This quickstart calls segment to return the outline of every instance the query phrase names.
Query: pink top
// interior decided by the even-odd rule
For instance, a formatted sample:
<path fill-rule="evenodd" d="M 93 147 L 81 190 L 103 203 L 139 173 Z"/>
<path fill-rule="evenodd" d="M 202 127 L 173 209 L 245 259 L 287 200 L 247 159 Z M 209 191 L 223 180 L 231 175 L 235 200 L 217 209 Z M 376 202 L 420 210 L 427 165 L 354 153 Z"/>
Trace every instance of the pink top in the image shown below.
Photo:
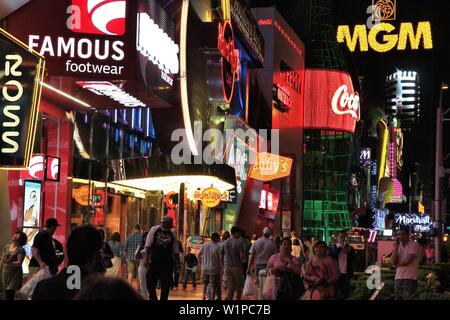
<path fill-rule="evenodd" d="M 267 269 L 279 268 L 281 267 L 282 268 L 288 266 L 290 270 L 291 269 L 295 269 L 300 270 L 301 266 L 300 262 L 299 262 L 298 258 L 290 256 L 291 257 L 283 257 L 280 252 L 276 254 L 272 255 L 268 262 Z"/>
<path fill-rule="evenodd" d="M 310 259 L 308 262 L 306 273 L 305 275 L 309 277 L 317 277 L 329 281 L 338 279 L 340 275 L 336 263 L 332 258 L 327 256 L 321 259 L 317 258 Z M 335 289 L 334 284 L 328 283 L 328 295 L 332 297 Z M 310 284 L 313 285 L 313 283 Z"/>
<path fill-rule="evenodd" d="M 417 242 L 410 240 L 405 247 L 399 243 L 398 250 L 399 263 L 403 263 L 407 258 L 411 254 L 415 256 L 413 260 L 409 265 L 402 267 L 397 267 L 395 279 L 397 280 L 404 279 L 417 280 L 417 277 L 420 260 L 422 256 L 422 248 Z"/>

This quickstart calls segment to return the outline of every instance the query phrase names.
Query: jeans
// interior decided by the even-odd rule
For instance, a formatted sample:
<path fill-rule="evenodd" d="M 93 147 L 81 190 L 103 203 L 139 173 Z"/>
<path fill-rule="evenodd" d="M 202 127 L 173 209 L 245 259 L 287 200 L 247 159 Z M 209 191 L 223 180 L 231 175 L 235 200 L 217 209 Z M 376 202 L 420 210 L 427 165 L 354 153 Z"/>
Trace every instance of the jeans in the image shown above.
<path fill-rule="evenodd" d="M 186 269 L 186 270 L 183 281 L 183 288 L 186 289 L 187 285 L 188 277 L 191 276 L 194 289 L 196 286 L 196 272 L 192 271 L 193 270 Z"/>
<path fill-rule="evenodd" d="M 256 277 L 258 284 L 259 282 L 259 272 L 262 270 L 267 268 L 267 264 L 256 264 L 255 269 Z"/>
<path fill-rule="evenodd" d="M 417 280 L 407 279 L 399 279 L 395 280 L 395 300 L 407 300 L 411 298 L 416 294 L 418 285 L 418 281 Z"/>
<path fill-rule="evenodd" d="M 159 279 L 161 288 L 161 293 L 160 300 L 168 300 L 168 298 L 172 281 L 172 266 L 165 264 L 159 264 L 151 263 L 148 269 L 147 274 L 147 285 L 149 293 L 149 300 L 158 300 L 156 293 L 156 289 Z"/>

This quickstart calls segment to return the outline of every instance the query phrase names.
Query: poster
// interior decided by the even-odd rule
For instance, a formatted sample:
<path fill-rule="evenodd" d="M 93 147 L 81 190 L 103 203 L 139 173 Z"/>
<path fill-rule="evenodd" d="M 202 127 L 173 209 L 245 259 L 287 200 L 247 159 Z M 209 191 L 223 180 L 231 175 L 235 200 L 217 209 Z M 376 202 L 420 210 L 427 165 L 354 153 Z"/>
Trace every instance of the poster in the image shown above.
<path fill-rule="evenodd" d="M 24 206 L 23 227 L 27 229 L 32 228 L 39 228 L 40 226 L 41 199 L 41 183 L 34 181 L 25 181 Z"/>
<path fill-rule="evenodd" d="M 282 229 L 290 231 L 291 227 L 291 212 L 289 211 L 283 211 L 282 214 Z"/>

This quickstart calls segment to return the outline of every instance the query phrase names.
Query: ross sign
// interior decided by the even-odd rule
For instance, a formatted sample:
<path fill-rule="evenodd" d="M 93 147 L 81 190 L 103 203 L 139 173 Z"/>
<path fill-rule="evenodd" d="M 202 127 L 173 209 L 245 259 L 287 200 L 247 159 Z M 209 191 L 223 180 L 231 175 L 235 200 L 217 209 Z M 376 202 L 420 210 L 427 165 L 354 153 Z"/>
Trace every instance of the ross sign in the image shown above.
<path fill-rule="evenodd" d="M 349 132 L 353 133 L 360 116 L 359 97 L 353 87 L 352 80 L 350 74 L 342 71 L 319 69 L 306 69 L 305 72 L 304 128 L 319 129 L 325 129 Z"/>
<path fill-rule="evenodd" d="M 234 91 L 235 81 L 239 79 L 240 67 L 240 54 L 239 50 L 235 48 L 234 35 L 231 23 L 228 19 L 223 24 L 219 24 L 218 47 L 219 51 L 221 55 L 222 75 L 223 91 L 224 97 L 227 104 L 231 103 L 233 96 Z"/>
<path fill-rule="evenodd" d="M 173 41 L 175 40 L 171 38 L 154 21 L 147 13 L 138 13 L 137 18 L 137 40 L 136 47 L 138 51 L 161 70 L 161 78 L 171 86 L 173 86 L 173 79 L 170 75 L 175 75 L 179 73 L 179 58 L 178 60 L 179 46 Z"/>
<path fill-rule="evenodd" d="M 76 81 L 77 85 L 78 85 L 84 89 L 88 90 L 97 95 L 102 96 L 106 96 L 119 103 L 126 107 L 146 107 L 146 104 L 124 91 L 119 87 L 109 82 L 105 81 Z"/>
<path fill-rule="evenodd" d="M 209 208 L 211 208 L 215 207 L 220 204 L 220 203 L 222 196 L 221 192 L 218 189 L 214 188 L 206 188 L 201 194 L 201 199 L 203 206 L 205 206 Z"/>
<path fill-rule="evenodd" d="M 431 230 L 432 222 L 431 216 L 428 214 L 406 213 L 395 213 L 394 216 L 394 221 L 396 225 L 400 226 L 404 226 L 411 227 L 414 232 L 428 232 Z"/>
<path fill-rule="evenodd" d="M 291 172 L 293 161 L 291 158 L 281 156 L 265 152 L 258 154 L 255 162 L 251 170 L 249 175 L 251 178 L 263 181 L 271 181 L 277 179 L 283 178 L 289 176 Z"/>
<path fill-rule="evenodd" d="M 10 34 L 0 28 L 0 85 L 1 89 L 0 108 L 0 167 L 13 168 L 24 168 L 28 167 L 32 155 L 38 119 L 38 114 L 44 69 L 45 62 L 43 57 L 33 50 L 29 50 L 27 46 Z"/>
<path fill-rule="evenodd" d="M 430 22 L 422 21 L 417 23 L 416 31 L 414 31 L 413 24 L 409 22 L 401 23 L 398 33 L 395 33 L 396 27 L 389 23 L 383 22 L 376 24 L 368 31 L 366 24 L 356 25 L 354 28 L 353 35 L 350 31 L 350 26 L 346 25 L 338 26 L 337 33 L 337 42 L 346 44 L 351 52 L 355 52 L 359 42 L 359 51 L 364 52 L 369 51 L 369 47 L 374 51 L 383 53 L 394 49 L 400 51 L 406 50 L 409 42 L 409 49 L 414 50 L 419 50 L 421 42 L 423 49 L 428 50 L 433 48 L 431 28 Z"/>
<path fill-rule="evenodd" d="M 360 118 L 360 108 L 359 97 L 358 93 L 353 94 L 353 93 L 348 94 L 348 87 L 344 84 L 337 89 L 334 94 L 331 102 L 331 106 L 334 113 L 338 115 L 344 115 L 348 114 L 357 120 L 361 119 Z"/>
<path fill-rule="evenodd" d="M 252 48 L 261 64 L 264 64 L 264 39 L 258 28 L 258 25 L 251 12 L 248 8 L 244 6 L 240 0 L 230 0 L 231 12 L 232 17 L 239 29 L 246 39 L 251 48 Z"/>

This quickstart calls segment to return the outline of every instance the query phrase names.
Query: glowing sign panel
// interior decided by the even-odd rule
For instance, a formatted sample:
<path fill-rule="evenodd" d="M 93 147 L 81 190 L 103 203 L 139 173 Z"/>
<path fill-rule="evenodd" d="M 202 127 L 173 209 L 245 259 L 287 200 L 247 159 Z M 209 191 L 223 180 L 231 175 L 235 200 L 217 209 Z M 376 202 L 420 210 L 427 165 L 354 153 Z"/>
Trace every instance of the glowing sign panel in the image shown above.
<path fill-rule="evenodd" d="M 284 157 L 269 153 L 265 152 L 258 154 L 255 162 L 250 173 L 251 178 L 263 181 L 269 181 L 286 177 L 290 175 L 292 167 L 293 161 L 291 158 Z"/>
<path fill-rule="evenodd" d="M 98 95 L 106 96 L 110 98 L 127 107 L 146 107 L 146 104 L 134 97 L 127 93 L 117 86 L 109 82 L 103 81 L 89 81 L 85 82 L 77 82 L 77 84 L 83 88 L 88 90 Z"/>
<path fill-rule="evenodd" d="M 218 48 L 222 57 L 222 76 L 223 88 L 224 96 L 226 103 L 230 103 L 233 97 L 235 81 L 239 79 L 240 65 L 240 54 L 238 49 L 235 49 L 233 29 L 231 23 L 228 19 L 223 25 L 219 23 Z"/>

